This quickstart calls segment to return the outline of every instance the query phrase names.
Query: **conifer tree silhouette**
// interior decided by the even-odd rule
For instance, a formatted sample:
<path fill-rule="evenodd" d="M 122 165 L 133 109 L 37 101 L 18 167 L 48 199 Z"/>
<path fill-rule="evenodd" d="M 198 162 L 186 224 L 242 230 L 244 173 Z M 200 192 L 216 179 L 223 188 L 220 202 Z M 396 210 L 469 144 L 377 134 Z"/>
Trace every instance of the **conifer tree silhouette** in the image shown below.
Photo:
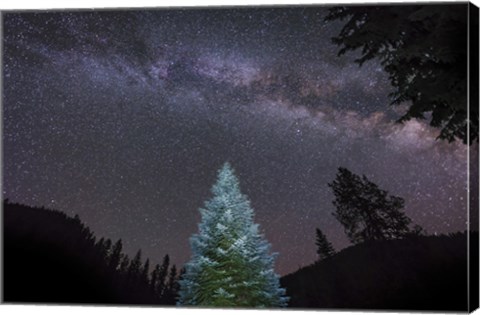
<path fill-rule="evenodd" d="M 316 237 L 317 253 L 319 257 L 320 260 L 333 256 L 335 254 L 335 250 L 332 245 L 327 239 L 323 232 L 319 229 L 317 227 L 316 232 Z"/>
<path fill-rule="evenodd" d="M 160 296 L 164 295 L 164 291 L 167 279 L 167 278 L 169 267 L 170 262 L 169 255 L 165 255 L 161 266 L 159 272 L 158 276 L 156 289 L 158 296 Z"/>
<path fill-rule="evenodd" d="M 390 196 L 387 191 L 381 189 L 364 175 L 361 177 L 344 168 L 340 167 L 334 181 L 328 184 L 333 190 L 335 197 L 334 203 L 336 210 L 333 215 L 344 227 L 347 235 L 353 243 L 358 243 L 370 240 L 380 240 L 401 238 L 413 233 L 409 226 L 411 220 L 402 210 L 404 206 L 404 199 L 396 196 Z"/>
<path fill-rule="evenodd" d="M 111 254 L 109 258 L 109 262 L 108 265 L 111 272 L 116 271 L 120 266 L 120 264 L 122 256 L 122 247 L 123 247 L 121 238 L 113 246 Z"/>

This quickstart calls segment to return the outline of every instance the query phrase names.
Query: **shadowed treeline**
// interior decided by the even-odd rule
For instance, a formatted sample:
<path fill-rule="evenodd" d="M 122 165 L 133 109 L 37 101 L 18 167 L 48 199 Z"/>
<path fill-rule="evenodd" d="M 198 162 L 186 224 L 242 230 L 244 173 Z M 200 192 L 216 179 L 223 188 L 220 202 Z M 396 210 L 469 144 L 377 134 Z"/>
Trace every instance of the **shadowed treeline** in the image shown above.
<path fill-rule="evenodd" d="M 143 260 L 140 251 L 132 258 L 123 253 L 120 239 L 113 244 L 109 239 L 97 240 L 78 217 L 72 218 L 61 212 L 15 204 L 4 201 L 4 301 L 21 303 L 116 304 L 149 305 L 174 305 L 177 297 L 179 276 L 175 266 L 170 266 L 168 254 L 161 263 L 152 268 L 150 260 Z M 467 232 L 439 236 L 409 235 L 402 239 L 384 240 L 371 240 L 356 244 L 337 253 L 334 251 L 313 264 L 281 278 L 281 287 L 286 288 L 290 308 L 424 310 L 467 311 Z M 470 296 L 477 298 L 470 301 L 470 305 L 478 305 L 478 288 L 472 281 Z M 478 232 L 471 232 L 470 240 L 472 248 L 478 248 Z M 478 266 L 478 253 L 473 253 L 471 265 Z M 474 267 L 470 275 L 470 279 L 478 279 L 478 271 Z"/>
<path fill-rule="evenodd" d="M 122 244 L 120 239 L 114 245 L 110 239 L 97 240 L 91 231 L 82 223 L 78 217 L 72 218 L 61 212 L 40 208 L 35 208 L 9 203 L 7 199 L 4 203 L 4 302 L 70 303 L 175 305 L 178 275 L 175 265 L 170 267 L 169 256 L 165 256 L 162 263 L 155 265 L 150 272 L 151 263 L 149 259 L 143 261 L 140 250 L 132 259 L 122 252 Z"/>

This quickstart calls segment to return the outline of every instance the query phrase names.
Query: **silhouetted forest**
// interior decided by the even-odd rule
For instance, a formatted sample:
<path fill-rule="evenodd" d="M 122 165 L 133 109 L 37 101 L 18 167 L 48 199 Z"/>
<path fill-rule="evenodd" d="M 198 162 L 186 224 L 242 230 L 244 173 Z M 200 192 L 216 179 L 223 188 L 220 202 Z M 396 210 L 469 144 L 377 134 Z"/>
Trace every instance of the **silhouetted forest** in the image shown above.
<path fill-rule="evenodd" d="M 175 264 L 171 268 L 168 255 L 165 256 L 162 263 L 156 265 L 150 270 L 151 263 L 149 259 L 143 260 L 140 250 L 132 259 L 122 252 L 122 243 L 120 239 L 114 243 L 109 239 L 96 239 L 92 232 L 81 222 L 78 216 L 71 218 L 61 212 L 9 203 L 7 199 L 4 203 L 4 301 L 12 302 L 122 304 L 174 305 L 178 288 L 177 282 L 179 277 Z"/>
<path fill-rule="evenodd" d="M 109 239 L 96 239 L 92 232 L 81 222 L 78 216 L 72 218 L 58 211 L 4 202 L 4 300 L 8 302 L 159 305 L 174 305 L 177 297 L 179 274 L 175 265 L 171 266 L 167 254 L 160 264 L 154 265 L 149 259 L 143 260 L 140 250 L 132 259 L 123 253 L 121 239 L 114 243 Z M 385 240 L 369 240 L 349 247 L 337 253 L 332 249 L 331 255 L 280 279 L 281 285 L 290 299 L 288 307 L 296 308 L 349 309 L 436 310 L 467 311 L 467 233 L 457 233 L 443 236 L 428 236 L 411 234 L 401 239 Z M 474 284 L 472 288 L 470 305 L 478 305 L 478 289 Z M 472 232 L 470 248 L 478 248 L 478 232 Z M 478 266 L 478 253 L 471 253 L 471 265 Z M 476 268 L 472 268 L 471 279 L 478 279 L 478 273 Z"/>
<path fill-rule="evenodd" d="M 285 288 L 290 299 L 289 307 L 298 308 L 365 309 L 467 311 L 467 233 L 456 233 L 456 234 L 437 236 L 427 236 L 413 235 L 403 239 L 392 240 L 370 241 L 346 248 L 335 255 L 303 268 L 281 279 L 281 285 Z M 478 305 L 478 289 L 472 284 L 471 298 L 476 297 L 476 301 L 470 301 L 472 305 Z M 471 236 L 470 242 L 477 242 L 471 247 L 478 248 L 478 232 Z M 478 278 L 478 270 L 472 267 L 471 279 Z M 477 257 L 472 266 L 478 266 L 478 255 L 472 253 L 472 257 Z"/>

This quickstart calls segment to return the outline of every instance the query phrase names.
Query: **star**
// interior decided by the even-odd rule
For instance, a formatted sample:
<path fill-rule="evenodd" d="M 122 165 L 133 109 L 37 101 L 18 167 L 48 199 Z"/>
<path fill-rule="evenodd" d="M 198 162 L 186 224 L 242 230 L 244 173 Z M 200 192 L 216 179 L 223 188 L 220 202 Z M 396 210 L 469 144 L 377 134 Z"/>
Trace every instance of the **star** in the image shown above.
<path fill-rule="evenodd" d="M 315 228 L 320 228 L 338 250 L 350 245 L 342 227 L 331 214 L 334 210 L 332 193 L 327 184 L 333 180 L 338 167 L 346 167 L 356 174 L 364 174 L 384 189 L 406 200 L 405 213 L 429 232 L 447 233 L 466 230 L 467 147 L 459 143 L 448 143 L 436 140 L 437 131 L 419 119 L 400 124 L 395 123 L 403 107 L 391 107 L 388 95 L 392 90 L 387 75 L 376 59 L 359 68 L 354 62 L 355 54 L 337 56 L 338 48 L 329 40 L 340 31 L 341 24 L 324 23 L 327 7 L 311 6 L 305 8 L 298 7 L 165 10 L 4 12 L 3 167 L 4 197 L 28 205 L 54 208 L 72 216 L 77 213 L 96 236 L 123 240 L 125 251 L 132 257 L 139 248 L 153 262 L 160 262 L 166 253 L 179 267 L 190 258 L 189 237 L 198 230 L 199 210 L 210 196 L 217 170 L 227 160 L 237 171 L 242 192 L 249 197 L 261 230 L 278 255 L 276 269 L 282 276 L 316 260 Z M 478 145 L 472 148 L 478 155 Z"/>

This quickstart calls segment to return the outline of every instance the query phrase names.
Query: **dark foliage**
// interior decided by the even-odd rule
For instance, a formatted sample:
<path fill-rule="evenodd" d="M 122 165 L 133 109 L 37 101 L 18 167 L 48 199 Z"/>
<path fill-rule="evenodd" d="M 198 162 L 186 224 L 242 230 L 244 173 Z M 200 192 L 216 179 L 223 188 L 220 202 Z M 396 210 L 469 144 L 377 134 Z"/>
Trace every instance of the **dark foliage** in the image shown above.
<path fill-rule="evenodd" d="M 374 241 L 353 246 L 343 250 L 332 257 L 303 268 L 281 279 L 281 285 L 287 289 L 287 295 L 291 298 L 289 306 L 295 308 L 362 309 L 467 311 L 467 240 L 466 233 L 458 233 L 450 236 L 412 236 L 399 240 Z M 478 232 L 473 240 L 478 248 Z"/>
<path fill-rule="evenodd" d="M 171 267 L 170 278 L 166 278 L 169 268 L 168 255 L 164 260 L 163 268 L 154 279 L 149 274 L 149 258 L 143 264 L 140 250 L 132 261 L 122 250 L 122 243 L 120 239 L 112 246 L 111 240 L 103 238 L 97 241 L 90 230 L 81 222 L 78 216 L 71 218 L 61 212 L 15 204 L 4 201 L 3 219 L 4 237 L 4 302 L 58 303 L 125 304 L 174 305 L 177 293 L 177 278 L 175 266 Z"/>
<path fill-rule="evenodd" d="M 317 253 L 319 257 L 319 260 L 322 260 L 326 258 L 330 257 L 335 254 L 335 250 L 332 245 L 327 239 L 323 232 L 319 229 L 317 227 L 316 232 L 316 237 Z"/>
<path fill-rule="evenodd" d="M 430 125 L 441 129 L 439 138 L 453 141 L 457 138 L 466 143 L 470 132 L 470 144 L 478 141 L 478 104 L 471 104 L 469 119 L 467 113 L 467 27 L 468 3 L 442 5 L 396 5 L 335 7 L 330 9 L 326 20 L 330 21 L 347 19 L 339 35 L 333 38 L 333 42 L 340 46 L 339 55 L 355 50 L 361 50 L 361 56 L 355 61 L 361 65 L 365 62 L 374 58 L 378 58 L 389 76 L 394 91 L 391 95 L 393 105 L 410 104 L 407 112 L 400 118 L 400 122 L 416 118 L 424 119 L 426 114 L 430 116 Z"/>
<path fill-rule="evenodd" d="M 328 184 L 333 190 L 335 197 L 334 203 L 336 210 L 333 215 L 344 227 L 347 234 L 352 243 L 357 243 L 372 240 L 382 240 L 400 238 L 412 233 L 421 234 L 421 228 L 417 225 L 413 231 L 408 227 L 411 221 L 402 211 L 405 202 L 402 198 L 394 196 L 389 196 L 387 191 L 381 189 L 364 175 L 361 177 L 349 171 L 348 169 L 340 167 L 334 181 Z"/>

